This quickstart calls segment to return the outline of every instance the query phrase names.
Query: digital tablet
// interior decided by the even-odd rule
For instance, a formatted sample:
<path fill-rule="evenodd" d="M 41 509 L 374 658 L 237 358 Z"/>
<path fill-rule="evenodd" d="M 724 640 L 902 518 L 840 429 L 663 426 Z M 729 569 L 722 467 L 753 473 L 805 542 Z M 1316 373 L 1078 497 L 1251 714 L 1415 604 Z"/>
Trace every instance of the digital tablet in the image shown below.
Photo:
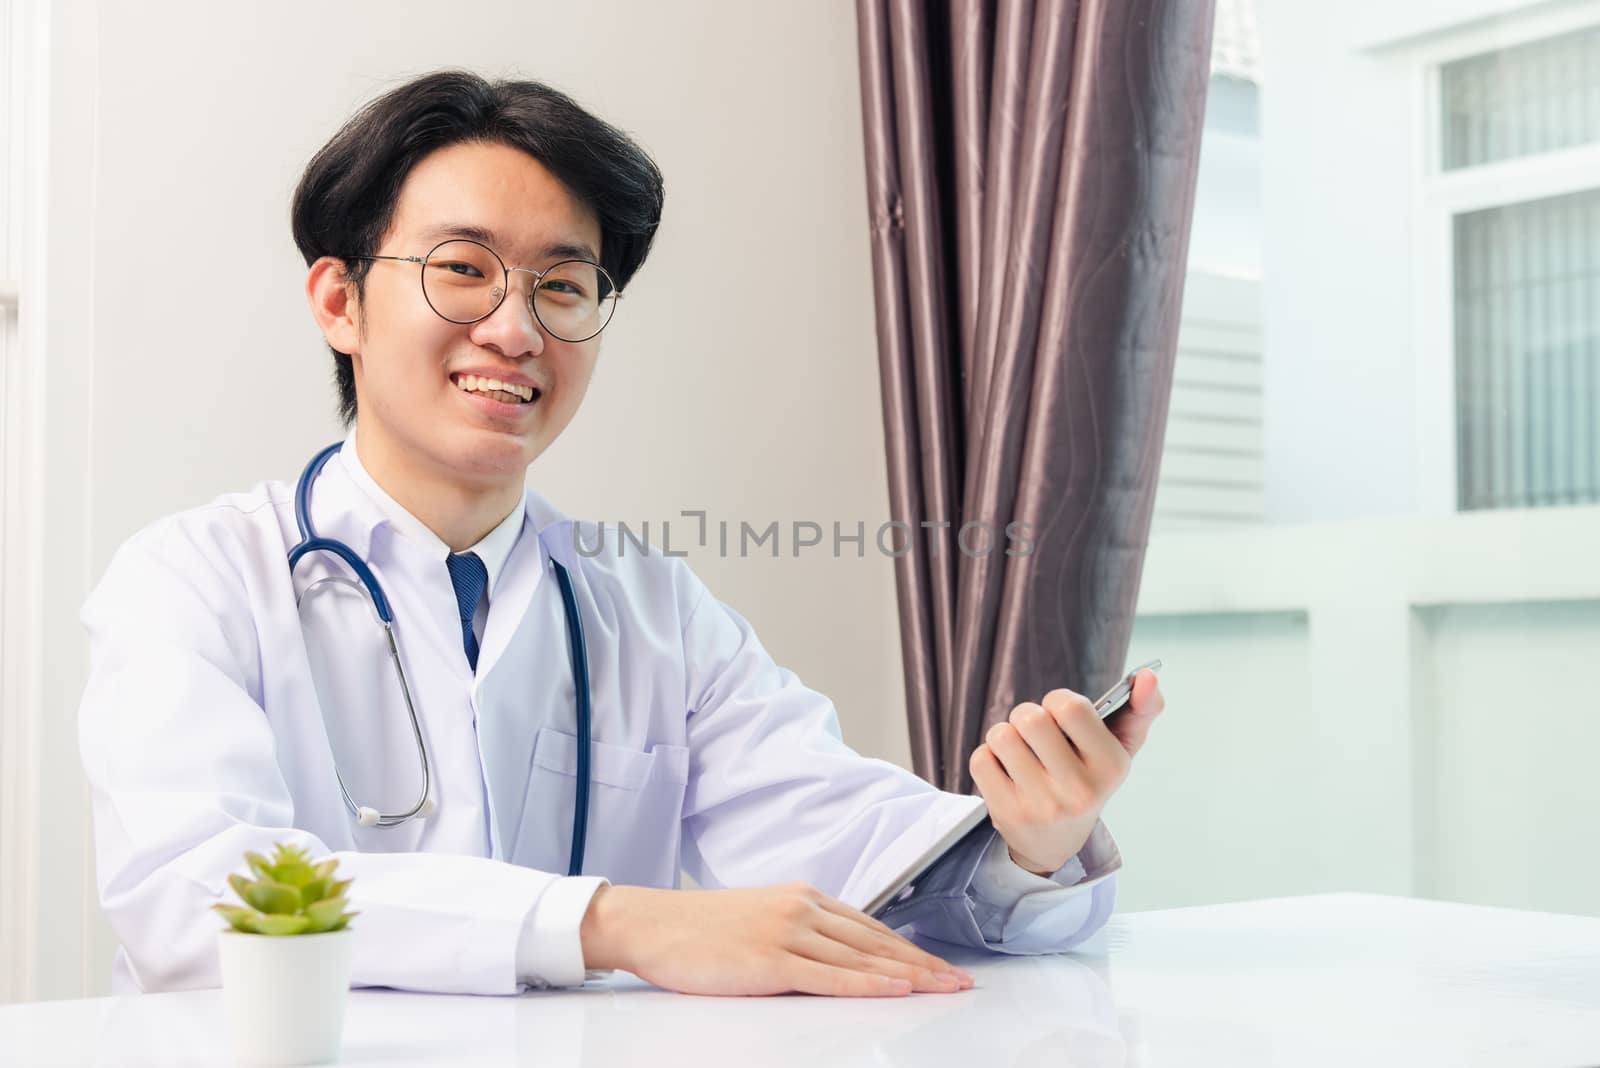
<path fill-rule="evenodd" d="M 987 807 L 980 799 L 978 805 L 927 850 L 910 864 L 881 892 L 872 899 L 861 911 L 875 918 L 904 893 L 913 889 L 916 883 L 951 850 L 963 844 L 968 838 L 987 835 L 992 828 L 988 818 Z"/>

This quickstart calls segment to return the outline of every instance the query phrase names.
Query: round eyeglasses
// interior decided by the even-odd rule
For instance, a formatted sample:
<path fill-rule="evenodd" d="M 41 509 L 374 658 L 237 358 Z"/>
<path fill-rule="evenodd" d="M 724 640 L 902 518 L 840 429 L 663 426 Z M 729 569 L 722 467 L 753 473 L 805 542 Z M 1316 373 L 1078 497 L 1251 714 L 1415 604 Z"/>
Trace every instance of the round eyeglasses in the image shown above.
<path fill-rule="evenodd" d="M 553 337 L 571 343 L 586 341 L 599 334 L 608 323 L 621 296 L 610 276 L 599 264 L 579 259 L 562 260 L 540 271 L 525 267 L 507 267 L 497 253 L 484 244 L 468 239 L 449 239 L 437 245 L 424 257 L 371 255 L 346 257 L 355 260 L 386 260 L 419 264 L 423 297 L 435 313 L 449 322 L 465 325 L 475 323 L 496 312 L 510 290 L 510 272 L 519 271 L 533 275 L 529 298 L 530 310 L 543 329 Z"/>

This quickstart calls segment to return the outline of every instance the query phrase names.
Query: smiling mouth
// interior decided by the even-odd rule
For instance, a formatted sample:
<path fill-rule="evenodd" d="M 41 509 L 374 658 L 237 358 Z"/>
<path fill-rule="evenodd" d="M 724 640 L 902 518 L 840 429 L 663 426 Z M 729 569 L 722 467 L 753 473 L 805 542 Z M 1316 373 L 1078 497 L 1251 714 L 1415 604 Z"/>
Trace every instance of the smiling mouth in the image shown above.
<path fill-rule="evenodd" d="M 500 380 L 467 374 L 453 374 L 450 379 L 458 389 L 464 392 L 490 398 L 508 404 L 533 404 L 543 395 L 536 387 L 502 382 Z"/>

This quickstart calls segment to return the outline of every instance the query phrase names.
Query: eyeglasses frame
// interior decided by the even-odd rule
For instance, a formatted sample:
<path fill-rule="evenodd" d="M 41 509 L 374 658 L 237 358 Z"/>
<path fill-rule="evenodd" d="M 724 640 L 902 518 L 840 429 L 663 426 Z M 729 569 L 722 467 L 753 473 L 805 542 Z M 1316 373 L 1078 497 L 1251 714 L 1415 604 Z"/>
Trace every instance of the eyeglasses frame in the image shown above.
<path fill-rule="evenodd" d="M 436 244 L 425 257 L 410 256 L 354 255 L 341 258 L 353 261 L 391 261 L 419 264 L 419 283 L 426 303 L 442 320 L 458 325 L 472 325 L 493 315 L 503 304 L 510 291 L 510 273 L 517 271 L 534 275 L 527 302 L 529 310 L 541 327 L 553 337 L 570 344 L 580 344 L 598 336 L 614 317 L 615 308 L 598 330 L 582 339 L 569 339 L 555 333 L 540 317 L 534 302 L 538 287 L 545 275 L 566 263 L 582 263 L 592 267 L 610 284 L 614 299 L 620 300 L 625 294 L 617 287 L 609 272 L 598 263 L 574 257 L 560 260 L 541 271 L 525 266 L 509 267 L 494 249 L 483 243 L 469 238 L 448 238 Z M 462 321 L 450 318 L 433 305 L 426 288 L 425 277 L 427 263 L 440 247 L 454 243 L 471 243 L 487 251 L 502 268 L 504 284 L 500 297 L 489 311 L 474 319 Z"/>

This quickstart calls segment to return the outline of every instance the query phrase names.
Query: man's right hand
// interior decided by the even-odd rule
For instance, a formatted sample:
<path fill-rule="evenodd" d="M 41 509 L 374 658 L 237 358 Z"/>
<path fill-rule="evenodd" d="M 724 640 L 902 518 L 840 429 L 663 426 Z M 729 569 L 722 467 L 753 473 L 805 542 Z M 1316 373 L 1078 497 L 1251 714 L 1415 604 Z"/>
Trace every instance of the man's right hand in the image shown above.
<path fill-rule="evenodd" d="M 799 882 L 764 887 L 718 890 L 666 890 L 632 886 L 601 885 L 591 900 L 580 931 L 585 967 L 624 969 L 663 989 L 705 995 L 767 995 L 795 992 L 837 996 L 901 996 L 913 991 L 954 993 L 972 986 L 971 975 L 928 953 L 879 922 L 808 885 Z"/>

